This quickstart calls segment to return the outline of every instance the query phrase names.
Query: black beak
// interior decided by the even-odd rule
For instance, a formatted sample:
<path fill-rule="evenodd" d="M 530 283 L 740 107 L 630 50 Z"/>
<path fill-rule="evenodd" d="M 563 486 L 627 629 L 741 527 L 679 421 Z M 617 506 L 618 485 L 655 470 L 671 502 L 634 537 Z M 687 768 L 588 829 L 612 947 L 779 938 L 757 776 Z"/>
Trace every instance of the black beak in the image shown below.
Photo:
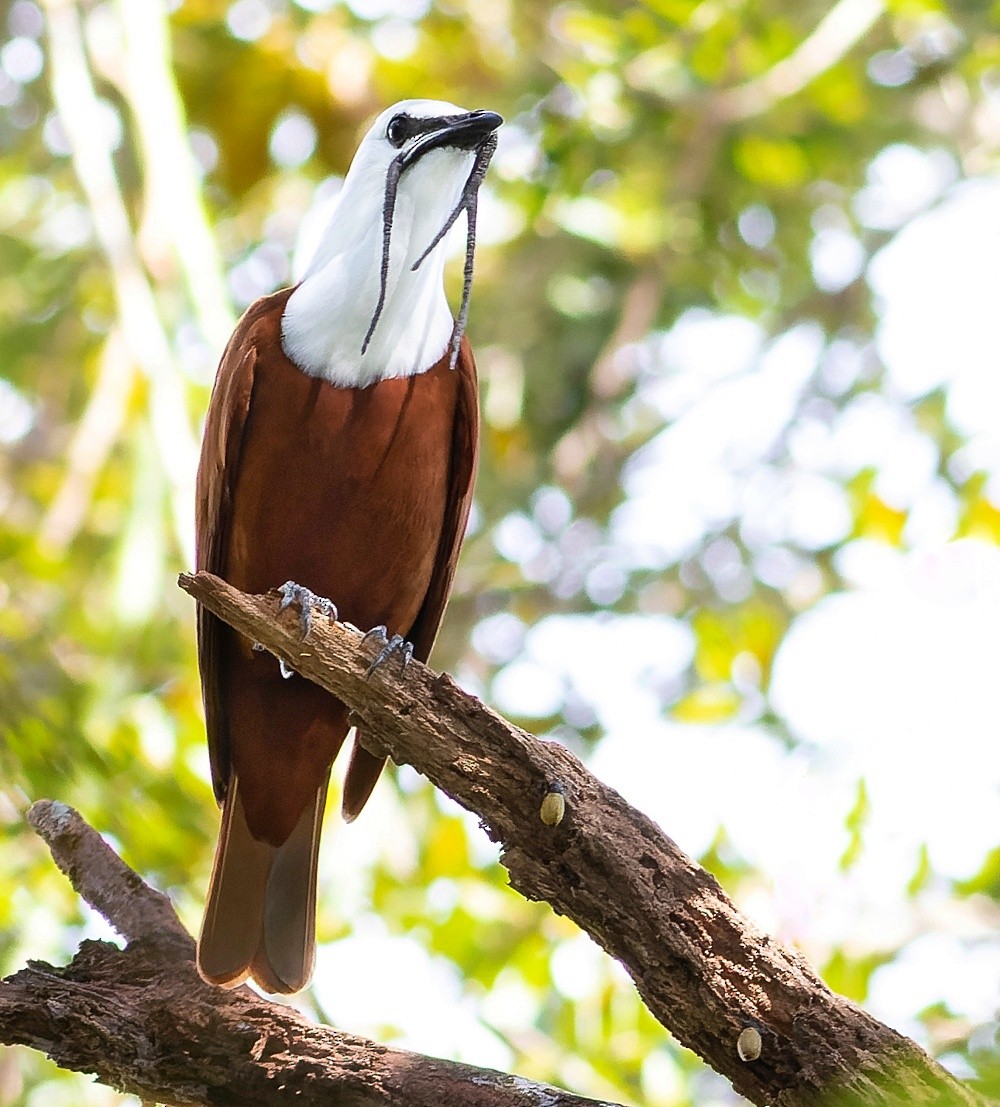
<path fill-rule="evenodd" d="M 431 150 L 449 148 L 470 151 L 478 149 L 504 121 L 495 111 L 477 110 L 462 115 L 446 116 L 433 120 L 421 121 L 426 130 L 411 147 L 400 156 L 401 169 L 405 169 Z"/>
<path fill-rule="evenodd" d="M 495 132 L 504 120 L 498 113 L 483 110 L 455 115 L 417 119 L 401 114 L 394 117 L 387 128 L 386 137 L 391 144 L 398 147 L 415 136 L 416 140 L 409 149 L 401 151 L 390 163 L 387 170 L 383 206 L 383 243 L 379 297 L 360 353 L 364 355 L 378 322 L 386 299 L 393 215 L 399 183 L 404 171 L 431 150 L 448 148 L 475 152 L 474 162 L 457 204 L 443 226 L 411 268 L 414 272 L 438 244 L 463 211 L 467 212 L 468 230 L 462 304 L 450 344 L 450 367 L 455 366 L 467 316 L 475 240 L 477 193 L 497 144 Z"/>

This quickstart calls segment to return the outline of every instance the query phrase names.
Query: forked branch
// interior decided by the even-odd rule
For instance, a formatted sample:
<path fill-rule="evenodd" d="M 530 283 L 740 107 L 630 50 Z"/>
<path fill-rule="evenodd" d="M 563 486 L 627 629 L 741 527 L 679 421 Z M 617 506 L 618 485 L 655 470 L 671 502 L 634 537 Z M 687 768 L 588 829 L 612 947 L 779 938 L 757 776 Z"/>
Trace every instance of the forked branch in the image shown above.
<path fill-rule="evenodd" d="M 935 1063 L 915 1044 L 830 990 L 800 955 L 779 946 L 738 913 L 715 879 L 679 850 L 660 828 L 594 777 L 563 746 L 538 740 L 501 718 L 449 679 L 414 661 L 402 672 L 390 663 L 366 681 L 371 649 L 353 628 L 316 618 L 304 642 L 297 611 L 278 613 L 279 593 L 248 597 L 212 575 L 181 576 L 180 585 L 216 615 L 343 700 L 362 723 L 365 745 L 417 770 L 481 819 L 488 833 L 498 844 L 513 887 L 530 900 L 546 900 L 556 911 L 572 919 L 627 968 L 648 1008 L 682 1043 L 696 1052 L 754 1103 L 790 1107 L 819 1104 L 972 1104 L 986 1102 Z"/>
<path fill-rule="evenodd" d="M 135 1094 L 148 1103 L 196 1104 L 214 1107 L 330 1107 L 442 1107 L 612 1107 L 515 1076 L 399 1050 L 311 1023 L 292 1007 L 269 1002 L 245 986 L 230 992 L 204 983 L 194 967 L 194 946 L 165 895 L 148 887 L 74 810 L 61 803 L 40 800 L 29 810 L 29 820 L 80 894 L 131 942 L 124 951 L 109 943 L 86 941 L 66 969 L 35 962 L 0 984 L 0 1043 L 26 1045 L 46 1052 L 60 1067 L 96 1074 L 103 1083 Z"/>
<path fill-rule="evenodd" d="M 483 820 L 518 891 L 572 918 L 627 968 L 654 1016 L 754 1103 L 780 1105 L 939 1105 L 987 1103 L 930 1059 L 919 1047 L 829 990 L 797 953 L 783 949 L 743 918 L 718 885 L 651 822 L 594 777 L 562 746 L 540 741 L 506 722 L 447 678 L 414 661 L 403 673 L 390 664 L 366 681 L 371 650 L 354 628 L 317 619 L 304 642 L 296 612 L 278 613 L 279 593 L 248 597 L 208 574 L 181 577 L 182 586 L 221 618 L 345 701 L 363 723 L 366 744 L 414 766 Z M 592 1101 L 514 1077 L 399 1051 L 310 1023 L 293 1009 L 266 1001 L 245 987 L 227 992 L 202 983 L 193 966 L 193 944 L 164 896 L 147 887 L 70 808 L 43 800 L 28 815 L 77 889 L 131 942 L 124 951 L 106 943 L 85 942 L 67 969 L 34 963 L 0 984 L 0 1043 L 33 1045 L 66 1068 L 95 1073 L 104 1082 L 160 1103 L 223 1105 L 329 1104 L 434 1107 L 443 1103 L 472 1107 L 595 1107 Z"/>

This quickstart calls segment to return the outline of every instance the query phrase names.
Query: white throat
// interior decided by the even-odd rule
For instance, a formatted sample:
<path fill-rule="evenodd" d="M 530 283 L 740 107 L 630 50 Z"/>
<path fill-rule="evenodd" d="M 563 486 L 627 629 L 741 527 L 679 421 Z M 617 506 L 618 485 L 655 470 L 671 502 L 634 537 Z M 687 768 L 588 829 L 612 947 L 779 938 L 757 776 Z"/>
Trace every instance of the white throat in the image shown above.
<path fill-rule="evenodd" d="M 379 298 L 383 240 L 384 171 L 378 166 L 352 165 L 329 225 L 304 278 L 287 302 L 282 321 L 282 339 L 286 354 L 303 372 L 342 387 L 364 387 L 381 379 L 409 376 L 428 370 L 443 356 L 455 324 L 443 288 L 445 245 L 441 242 L 414 273 L 412 267 L 443 225 L 459 197 L 471 160 L 467 152 L 441 149 L 423 159 L 436 162 L 434 173 L 405 172 L 400 182 L 393 215 L 385 303 L 364 355 L 361 351 Z"/>

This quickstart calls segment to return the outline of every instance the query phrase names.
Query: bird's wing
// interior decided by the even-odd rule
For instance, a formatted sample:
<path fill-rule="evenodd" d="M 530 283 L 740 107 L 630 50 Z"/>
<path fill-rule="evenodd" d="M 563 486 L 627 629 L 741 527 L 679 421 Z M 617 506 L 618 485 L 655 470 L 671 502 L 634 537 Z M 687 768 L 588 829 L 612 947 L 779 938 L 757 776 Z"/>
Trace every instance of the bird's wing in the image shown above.
<path fill-rule="evenodd" d="M 221 359 L 206 416 L 196 486 L 196 568 L 222 576 L 226 570 L 233 497 L 237 481 L 253 391 L 255 370 L 258 360 L 258 344 L 263 330 L 270 334 L 292 289 L 256 301 L 239 321 Z M 201 606 L 198 610 L 198 653 L 213 783 L 220 804 L 225 796 L 230 774 L 229 736 L 221 685 L 220 664 L 224 624 Z"/>
<path fill-rule="evenodd" d="M 463 337 L 455 370 L 458 374 L 458 391 L 452 442 L 449 485 L 441 536 L 432 575 L 424 601 L 408 636 L 414 647 L 414 656 L 425 661 L 430 653 L 447 604 L 472 503 L 479 448 L 479 410 L 477 372 L 471 348 Z"/>

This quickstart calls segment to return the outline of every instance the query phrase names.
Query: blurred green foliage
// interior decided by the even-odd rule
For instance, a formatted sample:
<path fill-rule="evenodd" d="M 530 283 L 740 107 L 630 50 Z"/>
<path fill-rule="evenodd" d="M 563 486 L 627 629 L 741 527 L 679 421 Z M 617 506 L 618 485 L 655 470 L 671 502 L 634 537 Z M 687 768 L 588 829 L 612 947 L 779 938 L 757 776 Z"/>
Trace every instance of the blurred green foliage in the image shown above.
<path fill-rule="evenodd" d="M 857 537 L 906 548 L 910 506 L 887 498 L 872 467 L 840 477 L 851 522 L 834 541 L 780 543 L 790 574 L 760 572 L 761 549 L 736 510 L 711 519 L 681 553 L 644 561 L 624 556 L 614 532 L 637 458 L 672 418 L 649 397 L 659 336 L 691 308 L 751 320 L 765 342 L 805 326 L 825 352 L 759 469 L 780 475 L 795 468 L 789 441 L 811 419 L 831 420 L 861 395 L 887 396 L 933 444 L 956 510 L 955 534 L 1000 542 L 1000 507 L 984 471 L 956 474 L 948 463 L 966 444 L 938 390 L 908 406 L 895 396 L 872 342 L 877 306 L 863 267 L 898 229 L 858 215 L 876 157 L 894 144 L 944 153 L 958 178 L 984 176 L 997 167 L 996 92 L 1000 62 L 995 5 L 914 0 L 788 4 L 739 0 L 568 1 L 554 6 L 530 0 L 176 0 L 165 24 L 149 0 L 54 5 L 3 0 L 0 57 L 0 795 L 0 968 L 13 972 L 29 956 L 64 957 L 101 925 L 75 900 L 22 820 L 27 804 L 47 795 L 76 805 L 196 926 L 218 820 L 208 785 L 190 603 L 173 584 L 191 556 L 184 518 L 190 458 L 232 301 L 236 309 L 289 279 L 297 228 L 316 196 L 343 174 L 368 120 L 393 100 L 422 95 L 501 111 L 509 122 L 490 178 L 469 328 L 481 367 L 485 421 L 476 517 L 435 661 L 482 689 L 518 654 L 518 640 L 475 648 L 476 629 L 501 612 L 528 628 L 552 613 L 670 615 L 691 629 L 692 662 L 662 689 L 662 713 L 691 727 L 751 715 L 791 748 L 797 740 L 767 702 L 772 662 L 796 616 L 843 586 L 836 549 Z M 728 1101 L 726 1086 L 668 1038 L 607 959 L 584 990 L 565 989 L 552 960 L 580 940 L 571 924 L 512 894 L 468 822 L 414 781 L 397 796 L 412 852 L 373 848 L 352 909 L 328 886 L 320 906 L 320 938 L 331 942 L 352 932 L 352 913 L 377 912 L 391 935 L 408 935 L 455 968 L 482 1024 L 502 1043 L 516 1072 L 648 1107 Z M 23 1050 L 0 1054 L 0 1104 L 112 1103 L 119 1099 Z M 999 1091 L 995 1031 L 940 1007 L 920 1014 L 929 1044 L 984 1087 Z M 587 752 L 601 735 L 585 696 L 572 689 L 556 710 L 518 718 Z M 864 1002 L 872 973 L 906 944 L 884 950 L 830 949 L 823 970 L 832 986 Z M 132 241 L 108 259 L 106 230 L 114 214 L 86 185 L 86 152 L 111 166 Z M 737 897 L 767 884 L 721 833 L 702 859 Z M 140 352 L 129 334 L 122 291 L 151 301 L 166 353 Z M 994 850 L 976 877 L 949 890 L 955 904 L 997 911 L 1000 863 Z M 73 131 L 57 82 L 69 73 L 92 83 L 96 99 Z M 846 871 L 863 852 L 870 798 L 860 781 L 841 864 Z M 816 262 L 817 242 L 833 229 L 858 257 L 831 277 Z M 521 996 L 522 1023 L 489 1016 L 489 996 Z M 166 31 L 173 66 L 129 63 Z M 913 896 L 934 880 L 926 854 L 914 859 Z M 838 385 L 836 356 L 856 366 Z"/>

